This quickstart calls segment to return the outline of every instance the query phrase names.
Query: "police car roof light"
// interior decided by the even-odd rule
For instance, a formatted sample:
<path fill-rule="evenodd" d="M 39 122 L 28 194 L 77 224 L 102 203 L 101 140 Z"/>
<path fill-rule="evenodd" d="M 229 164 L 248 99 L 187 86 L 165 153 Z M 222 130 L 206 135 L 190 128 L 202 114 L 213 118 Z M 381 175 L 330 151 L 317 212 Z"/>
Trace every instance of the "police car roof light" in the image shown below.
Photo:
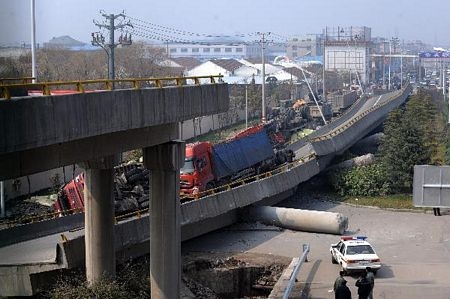
<path fill-rule="evenodd" d="M 356 240 L 365 241 L 367 238 L 367 236 L 341 236 L 341 240 L 343 241 Z"/>

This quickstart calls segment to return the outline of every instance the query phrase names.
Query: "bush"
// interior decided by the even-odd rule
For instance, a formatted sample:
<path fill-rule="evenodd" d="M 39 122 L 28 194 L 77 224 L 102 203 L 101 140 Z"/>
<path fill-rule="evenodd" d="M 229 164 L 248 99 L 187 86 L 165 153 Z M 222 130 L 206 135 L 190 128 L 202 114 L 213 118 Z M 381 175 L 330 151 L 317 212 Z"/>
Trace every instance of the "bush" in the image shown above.
<path fill-rule="evenodd" d="M 73 277 L 70 279 L 60 279 L 55 287 L 49 293 L 47 298 L 54 299 L 65 299 L 88 298 L 101 298 L 116 299 L 127 298 L 128 294 L 125 287 L 121 284 L 115 281 L 105 278 L 96 283 L 91 286 L 84 280 L 77 277 Z"/>
<path fill-rule="evenodd" d="M 342 196 L 368 196 L 385 195 L 389 193 L 390 189 L 390 185 L 385 177 L 384 169 L 381 164 L 377 163 L 372 165 L 360 166 L 347 170 L 339 170 L 331 172 L 329 176 L 332 185 L 336 192 Z"/>
<path fill-rule="evenodd" d="M 53 287 L 39 297 L 41 298 L 58 299 L 98 298 L 116 299 L 129 298 L 150 298 L 149 267 L 149 257 L 145 256 L 121 265 L 117 267 L 117 276 L 115 280 L 104 278 L 92 285 L 88 284 L 85 278 L 85 273 L 83 270 L 71 271 L 60 277 Z"/>

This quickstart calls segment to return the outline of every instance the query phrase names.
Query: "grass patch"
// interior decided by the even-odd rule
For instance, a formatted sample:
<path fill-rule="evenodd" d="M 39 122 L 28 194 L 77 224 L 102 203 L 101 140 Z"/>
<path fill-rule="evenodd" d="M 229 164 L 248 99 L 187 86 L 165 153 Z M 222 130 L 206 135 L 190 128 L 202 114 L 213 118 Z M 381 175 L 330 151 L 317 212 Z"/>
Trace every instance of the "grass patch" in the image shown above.
<path fill-rule="evenodd" d="M 386 209 L 403 209 L 422 210 L 424 211 L 428 209 L 415 207 L 413 204 L 412 195 L 410 194 L 394 194 L 396 195 L 366 197 L 360 196 L 348 196 L 342 197 L 340 201 L 344 203 L 359 205 L 364 206 L 373 206 Z"/>

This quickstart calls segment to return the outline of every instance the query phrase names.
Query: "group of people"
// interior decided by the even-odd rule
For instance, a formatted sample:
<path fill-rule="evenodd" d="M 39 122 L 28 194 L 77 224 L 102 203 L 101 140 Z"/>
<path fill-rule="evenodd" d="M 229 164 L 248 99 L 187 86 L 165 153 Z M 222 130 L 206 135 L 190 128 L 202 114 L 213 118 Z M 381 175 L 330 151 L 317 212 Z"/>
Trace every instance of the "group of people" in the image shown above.
<path fill-rule="evenodd" d="M 373 290 L 374 286 L 375 276 L 371 268 L 367 267 L 365 271 L 361 275 L 356 282 L 355 285 L 358 289 L 358 299 L 373 299 Z M 345 273 L 344 271 L 339 271 L 339 277 L 335 281 L 333 290 L 335 294 L 335 299 L 350 299 L 352 298 L 350 289 L 347 285 L 347 281 L 344 277 Z"/>

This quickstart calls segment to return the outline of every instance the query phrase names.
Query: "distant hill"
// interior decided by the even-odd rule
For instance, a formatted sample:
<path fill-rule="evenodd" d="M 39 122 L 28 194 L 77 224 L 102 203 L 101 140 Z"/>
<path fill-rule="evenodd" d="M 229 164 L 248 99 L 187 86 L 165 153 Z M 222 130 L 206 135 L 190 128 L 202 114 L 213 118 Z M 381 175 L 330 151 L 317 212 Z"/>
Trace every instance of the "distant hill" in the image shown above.
<path fill-rule="evenodd" d="M 61 47 L 70 48 L 77 47 L 81 47 L 85 46 L 85 43 L 76 40 L 71 37 L 66 35 L 67 36 L 53 37 L 49 42 L 45 43 L 44 42 L 44 47 Z"/>

